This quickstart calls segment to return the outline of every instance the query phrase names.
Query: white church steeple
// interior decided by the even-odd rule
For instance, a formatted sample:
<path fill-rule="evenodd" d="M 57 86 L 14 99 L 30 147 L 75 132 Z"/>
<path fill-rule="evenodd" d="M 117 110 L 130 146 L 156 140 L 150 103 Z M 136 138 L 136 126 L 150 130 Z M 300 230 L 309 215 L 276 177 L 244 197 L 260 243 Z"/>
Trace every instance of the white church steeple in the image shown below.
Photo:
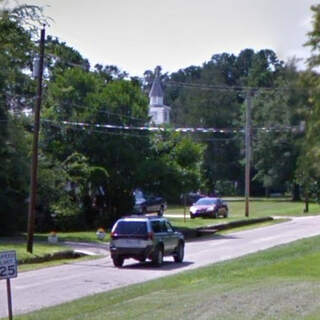
<path fill-rule="evenodd" d="M 151 122 L 157 125 L 159 125 L 170 122 L 170 110 L 171 108 L 165 105 L 164 104 L 164 95 L 160 79 L 160 67 L 158 66 L 155 70 L 155 76 L 149 95 L 150 100 L 149 107 L 149 115 L 151 118 Z"/>
<path fill-rule="evenodd" d="M 158 65 L 155 70 L 155 76 L 149 95 L 150 101 L 150 105 L 153 106 L 162 106 L 163 104 L 163 95 L 164 97 L 163 91 L 161 86 L 160 77 L 160 68 Z"/>

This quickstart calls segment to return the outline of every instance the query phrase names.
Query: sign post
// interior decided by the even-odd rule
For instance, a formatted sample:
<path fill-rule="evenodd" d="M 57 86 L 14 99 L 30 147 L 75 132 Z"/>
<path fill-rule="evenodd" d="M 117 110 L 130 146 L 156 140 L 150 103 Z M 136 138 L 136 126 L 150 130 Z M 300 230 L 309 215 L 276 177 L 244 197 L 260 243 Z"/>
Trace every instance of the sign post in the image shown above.
<path fill-rule="evenodd" d="M 12 306 L 11 289 L 10 278 L 14 278 L 17 277 L 17 266 L 16 251 L 3 251 L 5 252 L 0 252 L 0 280 L 6 279 L 7 285 L 8 310 L 9 320 L 12 320 Z"/>

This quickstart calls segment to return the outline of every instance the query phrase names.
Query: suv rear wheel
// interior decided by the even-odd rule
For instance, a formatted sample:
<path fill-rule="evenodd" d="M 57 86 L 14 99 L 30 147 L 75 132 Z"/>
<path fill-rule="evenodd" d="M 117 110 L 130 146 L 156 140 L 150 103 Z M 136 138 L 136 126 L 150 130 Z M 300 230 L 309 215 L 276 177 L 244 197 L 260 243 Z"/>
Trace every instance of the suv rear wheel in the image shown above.
<path fill-rule="evenodd" d="M 159 246 L 157 246 L 154 251 L 152 257 L 152 264 L 156 266 L 160 266 L 163 262 L 163 251 L 161 247 Z"/>
<path fill-rule="evenodd" d="M 174 256 L 174 261 L 180 263 L 183 261 L 184 255 L 184 246 L 182 242 L 180 241 L 178 246 L 176 250 L 176 252 Z"/>
<path fill-rule="evenodd" d="M 115 257 L 112 258 L 114 265 L 114 266 L 118 267 L 122 267 L 124 262 L 124 258 L 119 256 Z"/>
<path fill-rule="evenodd" d="M 163 205 L 161 205 L 159 211 L 158 212 L 158 216 L 162 217 L 164 213 L 164 209 Z"/>

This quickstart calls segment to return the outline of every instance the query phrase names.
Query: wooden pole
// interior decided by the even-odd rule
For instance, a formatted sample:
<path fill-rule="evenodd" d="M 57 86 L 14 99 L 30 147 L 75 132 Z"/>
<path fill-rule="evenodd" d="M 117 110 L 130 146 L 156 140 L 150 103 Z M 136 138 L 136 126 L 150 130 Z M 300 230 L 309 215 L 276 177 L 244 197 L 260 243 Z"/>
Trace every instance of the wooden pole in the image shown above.
<path fill-rule="evenodd" d="M 33 252 L 33 242 L 35 219 L 35 210 L 37 187 L 37 179 L 38 157 L 38 142 L 39 138 L 40 116 L 40 112 L 42 97 L 42 81 L 43 75 L 44 53 L 45 30 L 44 27 L 41 31 L 40 48 L 40 56 L 39 65 L 38 82 L 37 97 L 34 115 L 34 129 L 33 142 L 32 161 L 31 174 L 30 193 L 30 197 L 28 213 L 28 219 L 27 242 L 27 251 L 31 253 Z"/>
<path fill-rule="evenodd" d="M 184 210 L 184 224 L 186 221 L 186 196 L 185 192 L 183 196 Z"/>
<path fill-rule="evenodd" d="M 250 182 L 250 173 L 251 151 L 251 122 L 252 96 L 252 92 L 248 91 L 247 95 L 246 116 L 245 140 L 245 156 L 246 160 L 245 171 L 245 216 L 249 218 L 249 214 Z"/>

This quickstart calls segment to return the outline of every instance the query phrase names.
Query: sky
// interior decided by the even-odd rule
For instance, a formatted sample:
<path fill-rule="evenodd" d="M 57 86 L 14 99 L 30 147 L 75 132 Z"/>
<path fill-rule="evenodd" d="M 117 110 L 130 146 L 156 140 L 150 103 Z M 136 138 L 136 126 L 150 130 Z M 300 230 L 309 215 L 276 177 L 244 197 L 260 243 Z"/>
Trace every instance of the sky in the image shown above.
<path fill-rule="evenodd" d="M 238 54 L 242 49 L 251 48 L 255 50 L 268 49 L 274 50 L 280 59 L 286 61 L 293 57 L 306 59 L 310 54 L 310 49 L 302 46 L 307 40 L 307 32 L 312 30 L 312 18 L 311 5 L 320 3 L 320 0 L 164 0 L 158 1 L 150 0 L 18 0 L 20 4 L 26 3 L 42 6 L 46 15 L 54 20 L 47 29 L 46 33 L 58 38 L 81 53 L 83 57 L 88 59 L 92 67 L 97 63 L 105 65 L 115 65 L 122 70 L 128 72 L 130 76 L 142 76 L 145 70 L 153 70 L 159 64 L 164 72 L 174 72 L 192 65 L 200 66 L 214 55 L 224 52 Z M 303 66 L 302 60 L 299 67 Z"/>

